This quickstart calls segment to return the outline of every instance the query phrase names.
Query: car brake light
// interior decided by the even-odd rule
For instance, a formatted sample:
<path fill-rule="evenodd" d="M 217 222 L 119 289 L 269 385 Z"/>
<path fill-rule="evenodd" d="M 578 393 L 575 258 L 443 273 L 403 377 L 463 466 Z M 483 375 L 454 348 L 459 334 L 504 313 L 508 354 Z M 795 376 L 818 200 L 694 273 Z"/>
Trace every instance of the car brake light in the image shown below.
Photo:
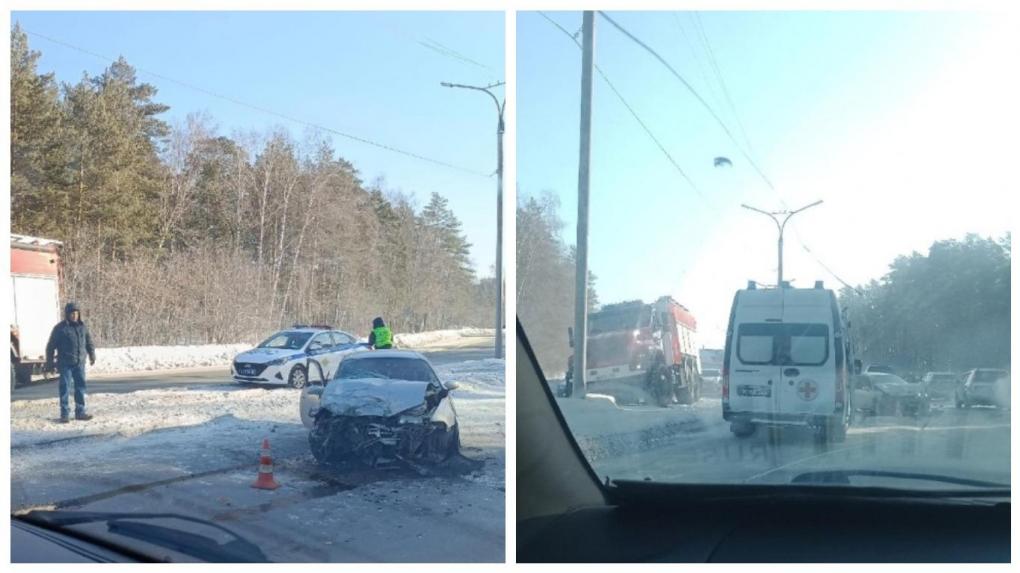
<path fill-rule="evenodd" d="M 728 400 L 729 396 L 729 372 L 728 368 L 724 367 L 722 371 L 721 384 L 721 395 L 723 400 Z"/>

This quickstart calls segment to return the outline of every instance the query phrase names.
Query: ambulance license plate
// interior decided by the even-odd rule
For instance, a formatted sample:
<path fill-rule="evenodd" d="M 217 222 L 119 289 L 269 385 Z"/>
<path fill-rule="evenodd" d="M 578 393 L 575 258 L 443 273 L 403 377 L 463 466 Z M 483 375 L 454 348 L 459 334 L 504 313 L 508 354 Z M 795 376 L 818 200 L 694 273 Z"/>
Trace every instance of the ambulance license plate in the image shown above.
<path fill-rule="evenodd" d="M 771 389 L 769 386 L 751 385 L 738 385 L 737 390 L 737 396 L 754 397 L 771 397 Z"/>

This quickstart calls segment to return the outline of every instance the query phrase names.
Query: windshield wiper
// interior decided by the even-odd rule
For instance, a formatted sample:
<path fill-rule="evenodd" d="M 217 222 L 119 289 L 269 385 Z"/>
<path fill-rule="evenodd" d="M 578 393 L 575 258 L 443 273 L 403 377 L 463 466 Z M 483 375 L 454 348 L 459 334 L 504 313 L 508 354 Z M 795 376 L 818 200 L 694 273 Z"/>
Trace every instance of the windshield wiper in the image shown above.
<path fill-rule="evenodd" d="M 270 562 L 259 547 L 220 525 L 202 519 L 171 513 L 118 513 L 94 512 L 41 511 L 36 510 L 18 517 L 34 525 L 59 531 L 75 525 L 97 522 L 106 523 L 110 533 L 163 547 L 209 563 Z M 170 527 L 137 522 L 156 519 L 171 519 L 191 522 L 223 531 L 234 539 L 221 544 L 214 538 Z M 76 529 L 77 534 L 95 538 Z M 132 553 L 138 550 L 131 548 Z"/>
<path fill-rule="evenodd" d="M 792 479 L 791 483 L 801 484 L 816 483 L 850 485 L 850 477 L 857 476 L 882 477 L 898 479 L 909 479 L 944 483 L 981 488 L 1010 489 L 1010 485 L 1006 484 L 941 475 L 921 473 L 854 469 L 852 470 L 837 470 L 817 471 L 801 473 Z"/>

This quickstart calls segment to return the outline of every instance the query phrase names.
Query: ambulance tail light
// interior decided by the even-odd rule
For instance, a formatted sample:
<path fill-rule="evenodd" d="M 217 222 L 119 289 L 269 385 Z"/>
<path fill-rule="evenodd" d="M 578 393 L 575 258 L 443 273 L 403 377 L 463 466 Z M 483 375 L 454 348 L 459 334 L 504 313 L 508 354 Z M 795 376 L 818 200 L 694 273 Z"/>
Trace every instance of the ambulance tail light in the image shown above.
<path fill-rule="evenodd" d="M 729 397 L 729 370 L 727 366 L 722 369 L 721 386 L 721 396 L 723 401 L 728 401 Z"/>

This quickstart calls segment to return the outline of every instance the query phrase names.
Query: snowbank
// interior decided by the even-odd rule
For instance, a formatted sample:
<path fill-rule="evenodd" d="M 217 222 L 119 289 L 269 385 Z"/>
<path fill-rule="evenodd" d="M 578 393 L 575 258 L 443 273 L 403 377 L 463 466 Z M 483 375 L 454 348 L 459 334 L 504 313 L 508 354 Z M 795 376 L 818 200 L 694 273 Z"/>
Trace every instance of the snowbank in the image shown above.
<path fill-rule="evenodd" d="M 594 461 L 653 449 L 674 443 L 685 434 L 703 436 L 707 433 L 728 432 L 727 426 L 722 422 L 720 400 L 704 398 L 694 405 L 677 405 L 666 408 L 650 406 L 621 407 L 616 404 L 612 397 L 598 394 L 588 394 L 585 399 L 558 398 L 557 403 L 579 446 L 589 460 Z"/>
<path fill-rule="evenodd" d="M 96 364 L 88 369 L 89 374 L 104 374 L 126 372 L 149 371 L 209 367 L 228 367 L 236 354 L 252 348 L 250 344 L 228 344 L 222 345 L 172 346 L 140 346 L 96 349 Z"/>
<path fill-rule="evenodd" d="M 430 331 L 418 333 L 398 333 L 393 336 L 397 346 L 415 349 L 431 347 L 436 347 L 453 344 L 464 338 L 490 337 L 494 336 L 494 329 L 470 328 L 462 328 L 461 329 Z"/>
<path fill-rule="evenodd" d="M 59 410 L 56 398 L 16 401 L 11 404 L 11 446 L 15 449 L 65 441 L 74 444 L 77 439 L 92 436 L 117 437 L 133 437 L 159 430 L 188 430 L 184 432 L 159 434 L 169 440 L 177 436 L 193 444 L 212 443 L 231 426 L 258 427 L 260 432 L 271 431 L 277 425 L 293 425 L 304 433 L 299 414 L 300 393 L 284 387 L 271 389 L 231 387 L 225 390 L 160 389 L 123 393 L 97 394 L 89 396 L 89 412 L 96 417 L 88 423 L 57 424 L 54 413 Z M 492 359 L 456 363 L 437 368 L 439 375 L 445 380 L 456 380 L 462 385 L 454 394 L 458 415 L 462 420 L 462 438 L 466 444 L 478 440 L 488 446 L 504 443 L 504 402 L 503 361 Z"/>
<path fill-rule="evenodd" d="M 251 349 L 254 345 L 245 343 L 229 344 L 181 346 L 138 346 L 96 349 L 97 363 L 88 369 L 90 375 L 215 367 L 227 368 L 238 353 Z M 432 347 L 455 346 L 467 339 L 493 336 L 493 329 L 463 328 L 454 330 L 443 330 L 409 334 L 397 334 L 395 338 L 398 346 L 414 349 L 424 349 Z"/>

